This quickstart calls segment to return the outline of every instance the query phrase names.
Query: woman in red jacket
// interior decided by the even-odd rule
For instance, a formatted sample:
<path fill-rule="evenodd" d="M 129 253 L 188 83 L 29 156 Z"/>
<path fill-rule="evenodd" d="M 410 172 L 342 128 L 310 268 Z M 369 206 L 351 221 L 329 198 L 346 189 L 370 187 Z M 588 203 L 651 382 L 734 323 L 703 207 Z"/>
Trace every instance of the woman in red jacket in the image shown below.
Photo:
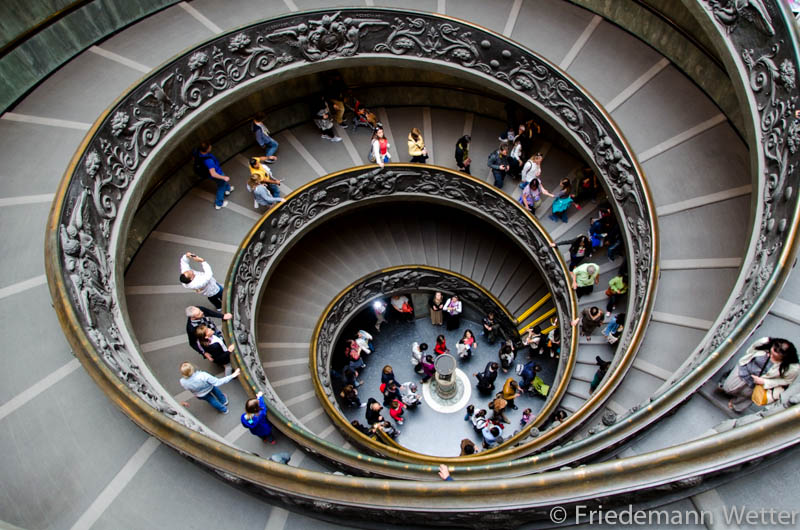
<path fill-rule="evenodd" d="M 435 345 L 434 350 L 437 355 L 441 355 L 445 353 L 449 353 L 449 349 L 447 347 L 446 340 L 443 335 L 439 335 L 436 340 L 436 344 Z"/>
<path fill-rule="evenodd" d="M 394 399 L 391 404 L 389 411 L 392 418 L 400 425 L 404 424 L 403 415 L 405 406 L 399 399 Z"/>

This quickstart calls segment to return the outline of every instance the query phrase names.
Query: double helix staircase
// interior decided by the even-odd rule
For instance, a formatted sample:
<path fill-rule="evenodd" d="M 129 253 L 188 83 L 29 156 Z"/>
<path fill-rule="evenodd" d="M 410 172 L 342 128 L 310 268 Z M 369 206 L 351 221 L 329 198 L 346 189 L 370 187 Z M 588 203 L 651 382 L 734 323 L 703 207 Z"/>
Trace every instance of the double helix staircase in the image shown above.
<path fill-rule="evenodd" d="M 324 527 L 312 512 L 297 513 L 264 503 L 202 471 L 128 421 L 102 394 L 72 356 L 50 304 L 42 270 L 41 243 L 52 194 L 89 126 L 122 91 L 152 67 L 217 32 L 290 10 L 323 7 L 316 1 L 226 4 L 199 0 L 170 7 L 144 19 L 78 56 L 43 82 L 0 119 L 4 142 L 0 149 L 7 177 L 0 205 L 0 224 L 6 228 L 0 301 L 8 336 L 0 398 L 5 476 L 20 478 L 4 483 L 0 519 L 27 528 L 184 527 L 233 521 L 246 528 Z M 642 41 L 591 12 L 568 2 L 497 1 L 492 3 L 430 0 L 392 6 L 442 12 L 475 22 L 506 35 L 560 65 L 605 107 L 637 155 L 657 207 L 660 244 L 660 277 L 653 315 L 632 368 L 603 406 L 619 416 L 662 392 L 708 333 L 736 283 L 748 241 L 752 204 L 748 149 L 735 128 L 710 98 L 666 58 Z M 524 315 L 547 291 L 517 249 L 488 226 L 473 220 L 452 221 L 432 214 L 384 218 L 347 226 L 348 216 L 323 224 L 286 255 L 266 285 L 258 326 L 259 352 L 266 375 L 283 403 L 307 430 L 337 446 L 352 448 L 318 404 L 309 375 L 308 346 L 321 312 L 332 298 L 360 277 L 386 267 L 407 264 L 433 265 L 467 276 L 496 296 L 514 316 Z M 147 364 L 165 390 L 181 401 L 189 397 L 178 384 L 178 364 L 185 359 L 214 370 L 186 346 L 184 307 L 206 301 L 177 284 L 178 257 L 189 249 L 205 258 L 222 281 L 239 244 L 260 216 L 245 188 L 247 158 L 261 153 L 251 146 L 222 165 L 236 187 L 228 207 L 215 212 L 210 184 L 203 181 L 176 202 L 143 243 L 124 275 L 126 315 Z M 400 104 L 376 109 L 391 141 L 392 160 L 406 162 L 405 137 L 412 126 L 421 128 L 434 164 L 455 169 L 452 151 L 457 137 L 472 134 L 473 174 L 491 181 L 484 164 L 506 122 L 478 111 Z M 279 161 L 272 166 L 287 194 L 319 176 L 366 163 L 367 131 L 336 128 L 344 142 L 325 142 L 310 121 L 277 132 Z M 594 458 L 599 461 L 635 456 L 700 439 L 733 414 L 714 389 L 718 375 L 710 379 L 678 409 L 636 438 Z M 237 448 L 266 457 L 278 451 L 291 454 L 290 465 L 311 471 L 334 471 L 327 460 L 315 458 L 286 436 L 270 448 L 241 428 L 237 413 L 247 396 L 237 383 L 223 387 L 234 405 L 232 414 L 222 415 L 194 400 L 188 409 L 202 425 Z M 690 512 L 743 502 L 783 480 L 797 465 L 791 459 L 701 492 L 665 494 L 651 502 Z M 597 355 L 609 360 L 614 353 L 597 332 L 591 342 L 581 339 L 576 364 L 560 407 L 572 413 L 588 400 Z M 795 338 L 800 316 L 796 300 L 800 283 L 794 273 L 755 334 Z M 535 147 L 544 154 L 542 180 L 550 191 L 584 164 L 557 139 L 541 136 Z M 537 216 L 553 240 L 570 239 L 587 230 L 596 205 L 589 203 L 565 224 L 547 219 L 548 200 Z M 593 258 L 602 270 L 598 289 L 580 300 L 580 307 L 606 305 L 603 290 L 622 262 L 608 262 L 603 253 Z M 528 326 L 553 306 L 546 303 L 517 324 Z M 575 441 L 587 437 L 594 426 L 588 424 L 570 435 Z M 516 199 L 520 191 L 510 178 L 502 191 Z"/>

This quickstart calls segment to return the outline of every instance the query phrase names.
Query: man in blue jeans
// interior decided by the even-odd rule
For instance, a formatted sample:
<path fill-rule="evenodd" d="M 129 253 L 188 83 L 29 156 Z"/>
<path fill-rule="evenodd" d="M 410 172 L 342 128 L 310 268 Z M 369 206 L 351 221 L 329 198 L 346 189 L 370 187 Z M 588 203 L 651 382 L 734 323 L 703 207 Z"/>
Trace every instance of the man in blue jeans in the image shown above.
<path fill-rule="evenodd" d="M 504 184 L 504 180 L 509 170 L 508 153 L 508 144 L 504 143 L 503 142 L 497 150 L 490 154 L 487 164 L 491 170 L 494 178 L 494 186 L 498 188 L 502 188 Z"/>
<path fill-rule="evenodd" d="M 252 129 L 255 134 L 257 143 L 265 150 L 265 162 L 269 163 L 273 163 L 277 160 L 277 156 L 274 155 L 279 146 L 278 142 L 272 138 L 268 129 L 264 123 L 265 117 L 263 113 L 257 113 L 253 118 Z"/>
<path fill-rule="evenodd" d="M 230 178 L 224 174 L 219 161 L 211 152 L 212 145 L 207 142 L 201 142 L 199 150 L 198 157 L 208 170 L 208 177 L 216 181 L 217 188 L 214 208 L 218 210 L 228 205 L 228 201 L 225 199 L 235 188 L 229 184 Z"/>

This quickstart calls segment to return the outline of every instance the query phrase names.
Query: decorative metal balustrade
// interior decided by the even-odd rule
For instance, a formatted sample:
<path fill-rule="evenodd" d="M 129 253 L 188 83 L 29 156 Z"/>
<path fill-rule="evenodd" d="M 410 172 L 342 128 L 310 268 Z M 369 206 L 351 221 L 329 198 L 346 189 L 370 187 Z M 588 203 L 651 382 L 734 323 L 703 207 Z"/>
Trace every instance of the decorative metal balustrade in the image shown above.
<path fill-rule="evenodd" d="M 463 22 L 433 15 L 377 9 L 357 9 L 293 14 L 218 36 L 158 70 L 118 100 L 94 125 L 72 163 L 54 202 L 46 239 L 47 275 L 56 310 L 72 347 L 92 377 L 134 421 L 161 440 L 234 482 L 247 481 L 269 494 L 315 509 L 356 515 L 366 508 L 391 512 L 396 515 L 453 520 L 446 510 L 457 510 L 466 518 L 482 513 L 512 519 L 531 507 L 578 499 L 645 490 L 701 474 L 718 472 L 797 442 L 797 406 L 768 417 L 759 428 L 747 425 L 717 436 L 611 464 L 596 464 L 579 469 L 508 479 L 500 486 L 482 483 L 471 486 L 445 484 L 389 483 L 394 502 L 388 506 L 381 482 L 296 471 L 252 457 L 225 444 L 178 405 L 148 371 L 125 321 L 120 258 L 127 225 L 146 183 L 149 162 L 166 153 L 172 140 L 191 127 L 192 120 L 219 100 L 234 97 L 236 89 L 313 65 L 316 69 L 389 60 L 409 64 L 419 61 L 483 80 L 534 109 L 557 128 L 590 160 L 614 202 L 615 213 L 623 222 L 631 273 L 631 295 L 627 313 L 633 322 L 620 341 L 620 365 L 629 364 L 642 338 L 655 287 L 657 243 L 652 202 L 633 156 L 608 116 L 564 74 L 531 52 L 502 37 Z M 648 405 L 586 439 L 507 465 L 505 473 L 519 475 L 572 463 L 626 439 L 672 410 L 722 365 L 757 324 L 777 296 L 797 252 L 798 203 L 792 177 L 797 164 L 800 128 L 793 116 L 797 101 L 797 36 L 792 20 L 778 2 L 741 3 L 710 1 L 687 4 L 719 46 L 747 114 L 754 186 L 753 233 L 743 269 L 730 301 L 711 334 L 672 385 Z M 594 411 L 620 380 L 611 376 L 585 406 Z M 403 475 L 404 464 L 362 462 L 363 469 Z M 479 466 L 475 476 L 500 476 L 498 467 Z M 314 196 L 306 197 L 305 220 L 313 219 Z M 771 437 L 758 441 L 756 434 L 768 428 Z M 236 334 L 251 332 L 238 320 Z M 658 467 L 664 457 L 678 464 Z M 379 187 L 377 174 L 370 179 Z"/>
<path fill-rule="evenodd" d="M 484 182 L 458 172 L 427 166 L 390 164 L 386 168 L 364 167 L 341 171 L 313 182 L 292 193 L 287 201 L 268 213 L 250 233 L 240 247 L 226 285 L 228 306 L 234 317 L 229 324 L 237 343 L 236 354 L 252 393 L 261 391 L 281 414 L 279 422 L 302 426 L 273 390 L 264 372 L 255 335 L 260 295 L 283 253 L 299 242 L 303 235 L 322 220 L 343 211 L 377 202 L 396 201 L 428 201 L 463 209 L 506 234 L 525 253 L 549 286 L 561 322 L 569 322 L 577 312 L 577 306 L 562 258 L 550 245 L 551 241 L 536 220 L 511 198 Z M 346 298 L 346 303 L 330 308 L 312 340 L 315 344 L 311 366 L 318 395 L 330 405 L 335 402 L 328 379 L 331 353 L 336 334 L 346 315 L 355 310 L 352 298 Z M 570 353 L 561 357 L 555 379 L 560 382 L 539 414 L 523 432 L 507 441 L 505 445 L 514 443 L 549 416 L 565 391 L 574 364 L 577 339 L 571 326 L 562 326 L 562 351 Z M 432 273 L 397 271 L 390 275 L 382 274 L 377 279 L 359 284 L 356 299 L 387 294 L 394 290 L 409 288 L 438 276 Z M 491 295 L 469 281 L 451 273 L 449 282 L 461 285 L 458 291 L 470 292 L 475 300 L 492 300 Z M 513 318 L 496 300 L 498 314 L 505 314 L 507 322 L 504 334 L 519 341 Z M 396 451 L 391 455 L 421 462 L 430 462 L 416 455 Z M 377 444 L 371 444 L 374 451 L 379 454 L 383 448 Z M 348 423 L 339 421 L 340 427 L 352 430 Z M 369 444 L 366 438 L 358 437 L 353 429 L 351 435 Z"/>

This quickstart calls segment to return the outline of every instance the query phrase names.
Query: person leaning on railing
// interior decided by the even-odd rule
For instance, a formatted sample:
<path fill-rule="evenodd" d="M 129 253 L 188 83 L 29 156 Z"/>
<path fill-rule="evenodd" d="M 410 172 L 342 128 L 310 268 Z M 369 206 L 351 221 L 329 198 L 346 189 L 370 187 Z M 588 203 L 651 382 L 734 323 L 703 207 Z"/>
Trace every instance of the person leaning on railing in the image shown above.
<path fill-rule="evenodd" d="M 790 341 L 780 338 L 763 337 L 750 345 L 745 354 L 737 362 L 735 366 L 720 387 L 722 391 L 732 397 L 728 404 L 729 408 L 737 412 L 743 412 L 751 402 L 761 405 L 772 403 L 778 399 L 780 395 L 797 377 L 800 372 L 800 365 L 796 348 Z M 757 403 L 758 399 L 755 393 L 757 386 L 761 387 L 764 402 Z"/>

